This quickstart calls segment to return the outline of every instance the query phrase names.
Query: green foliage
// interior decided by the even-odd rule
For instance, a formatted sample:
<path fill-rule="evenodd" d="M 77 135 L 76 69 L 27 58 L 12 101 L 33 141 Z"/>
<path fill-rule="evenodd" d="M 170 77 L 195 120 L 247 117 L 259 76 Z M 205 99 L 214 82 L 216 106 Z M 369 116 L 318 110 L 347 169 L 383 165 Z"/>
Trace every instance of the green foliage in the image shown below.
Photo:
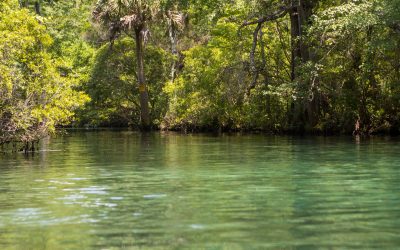
<path fill-rule="evenodd" d="M 319 1 L 301 0 L 303 8 L 309 3 L 309 19 L 296 23 L 290 8 L 278 18 L 263 23 L 256 34 L 257 20 L 270 16 L 291 1 L 261 0 L 216 0 L 98 1 L 96 5 L 92 0 L 72 1 L 41 1 L 41 16 L 35 15 L 34 1 L 27 1 L 26 9 L 19 9 L 18 0 L 5 0 L 0 3 L 0 60 L 2 136 L 11 135 L 27 142 L 29 133 L 45 124 L 46 132 L 58 124 L 70 123 L 73 111 L 87 99 L 79 90 L 84 91 L 92 100 L 79 110 L 75 125 L 100 126 L 139 126 L 141 113 L 138 76 L 142 76 L 142 85 L 148 82 L 148 102 L 150 107 L 152 124 L 167 129 L 192 129 L 265 130 L 275 132 L 294 130 L 301 127 L 310 132 L 327 133 L 352 133 L 356 124 L 360 125 L 359 133 L 400 132 L 400 0 L 354 0 L 350 1 L 328 0 Z M 137 67 L 135 48 L 144 53 L 144 72 Z M 15 132 L 6 132 L 5 124 L 14 124 Z M 135 39 L 145 43 L 136 48 Z M 243 25 L 246 21 L 253 21 L 254 25 Z M 300 33 L 296 34 L 297 25 L 301 26 Z M 96 20 L 91 24 L 91 15 Z"/>
<path fill-rule="evenodd" d="M 354 120 L 360 120 L 363 133 L 372 133 L 384 130 L 396 129 L 399 110 L 391 105 L 398 103 L 399 83 L 398 65 L 399 51 L 398 46 L 400 36 L 393 32 L 393 25 L 396 21 L 392 11 L 399 5 L 392 5 L 394 1 L 357 1 L 330 8 L 318 14 L 315 18 L 309 34 L 312 42 L 319 45 L 314 49 L 317 60 L 312 67 L 316 73 L 318 91 L 325 103 L 330 105 L 324 105 L 320 125 L 330 123 L 329 127 L 341 128 L 345 132 L 352 132 Z"/>
<path fill-rule="evenodd" d="M 9 1 L 1 3 L 0 23 L 0 143 L 13 142 L 22 142 L 26 143 L 37 140 L 48 133 L 54 131 L 55 126 L 67 123 L 73 115 L 73 111 L 87 100 L 86 95 L 74 90 L 74 81 L 69 77 L 62 77 L 57 69 L 63 64 L 52 58 L 48 51 L 53 42 L 44 25 L 40 24 L 36 18 L 26 9 L 19 10 L 17 1 Z"/>
<path fill-rule="evenodd" d="M 139 126 L 140 120 L 139 93 L 136 72 L 136 66 L 135 45 L 133 39 L 126 37 L 115 42 L 111 48 L 107 43 L 97 50 L 94 66 L 90 74 L 90 78 L 84 88 L 92 100 L 80 113 L 81 120 L 80 124 L 88 126 Z M 162 86 L 166 80 L 167 82 L 170 59 L 165 51 L 156 47 L 148 46 L 146 49 L 145 60 L 147 64 L 146 73 L 150 96 L 150 102 L 152 109 L 152 116 L 153 120 L 157 125 L 157 121 L 166 110 L 166 98 L 162 91 Z"/>
<path fill-rule="evenodd" d="M 257 84 L 254 89 L 250 87 L 253 77 L 250 73 L 248 58 L 248 49 L 251 42 L 248 38 L 249 30 L 242 30 L 242 37 L 238 36 L 239 25 L 226 19 L 221 19 L 211 32 L 212 38 L 207 45 L 198 45 L 185 52 L 184 68 L 179 78 L 175 81 L 167 84 L 164 90 L 169 95 L 170 107 L 163 126 L 174 128 L 197 129 L 227 129 L 231 130 L 250 129 L 266 129 L 274 131 L 279 131 L 285 115 L 284 112 L 270 113 L 273 109 L 283 111 L 285 110 L 285 104 L 282 98 L 283 93 L 277 93 L 276 81 L 269 82 L 266 75 L 260 77 L 265 83 Z M 276 61 L 270 60 L 267 67 L 272 67 Z"/>
<path fill-rule="evenodd" d="M 93 0 L 81 0 L 79 1 L 58 1 L 42 2 L 42 13 L 48 33 L 53 39 L 53 43 L 49 49 L 51 53 L 61 61 L 63 65 L 60 69 L 64 74 L 73 78 L 78 87 L 88 81 L 90 72 L 92 67 L 95 50 L 90 43 L 97 39 L 95 28 L 91 25 L 89 16 L 92 6 Z"/>

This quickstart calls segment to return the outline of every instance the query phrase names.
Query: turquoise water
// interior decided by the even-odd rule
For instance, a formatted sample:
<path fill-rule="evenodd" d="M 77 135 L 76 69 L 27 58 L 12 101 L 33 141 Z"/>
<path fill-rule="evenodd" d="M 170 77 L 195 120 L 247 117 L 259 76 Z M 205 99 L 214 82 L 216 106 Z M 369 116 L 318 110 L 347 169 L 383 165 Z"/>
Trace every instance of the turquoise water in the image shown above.
<path fill-rule="evenodd" d="M 169 133 L 138 134 L 134 132 L 99 131 L 95 132 L 71 132 L 65 136 L 44 140 L 38 154 L 27 156 L 20 154 L 0 155 L 0 249 L 243 249 L 378 248 L 400 248 L 400 140 L 391 138 L 356 139 L 349 137 L 277 137 L 257 135 L 228 136 L 184 135 Z"/>

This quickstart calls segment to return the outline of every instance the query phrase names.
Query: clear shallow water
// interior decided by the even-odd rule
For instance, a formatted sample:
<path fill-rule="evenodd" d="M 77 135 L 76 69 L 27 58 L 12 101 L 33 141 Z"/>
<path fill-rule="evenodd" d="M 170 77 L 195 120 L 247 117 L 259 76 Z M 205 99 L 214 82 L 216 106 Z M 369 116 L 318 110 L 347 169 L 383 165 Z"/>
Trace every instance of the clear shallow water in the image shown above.
<path fill-rule="evenodd" d="M 280 249 L 339 248 L 399 248 L 400 241 L 400 140 L 394 139 L 376 138 L 358 142 L 352 138 L 295 137 L 241 136 L 229 136 L 215 137 L 202 135 L 152 134 L 141 134 L 130 132 L 99 131 L 95 132 L 74 132 L 66 136 L 43 141 L 39 154 L 27 157 L 20 155 L 0 155 L 0 249 L 188 249 L 255 249 L 276 248 Z"/>

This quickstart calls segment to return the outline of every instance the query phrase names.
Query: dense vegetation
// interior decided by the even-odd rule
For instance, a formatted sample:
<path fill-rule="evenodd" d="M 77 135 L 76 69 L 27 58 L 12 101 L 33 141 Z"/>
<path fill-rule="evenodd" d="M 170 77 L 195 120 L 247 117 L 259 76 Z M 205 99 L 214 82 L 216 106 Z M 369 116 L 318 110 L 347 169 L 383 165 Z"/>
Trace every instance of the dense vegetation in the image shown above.
<path fill-rule="evenodd" d="M 234 0 L 77 0 L 73 1 L 51 0 L 4 0 L 0 5 L 0 144 L 17 141 L 29 143 L 54 130 L 57 125 L 86 126 L 128 126 L 145 129 L 154 128 L 188 130 L 261 130 L 270 132 L 371 134 L 376 133 L 399 133 L 400 122 L 400 0 Z"/>

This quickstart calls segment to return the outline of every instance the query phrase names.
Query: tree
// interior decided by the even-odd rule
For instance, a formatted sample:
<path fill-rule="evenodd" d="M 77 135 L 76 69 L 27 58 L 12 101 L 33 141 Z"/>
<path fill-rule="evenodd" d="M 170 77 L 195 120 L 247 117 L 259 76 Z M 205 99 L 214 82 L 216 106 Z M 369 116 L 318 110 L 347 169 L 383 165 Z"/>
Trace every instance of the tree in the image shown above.
<path fill-rule="evenodd" d="M 97 50 L 93 65 L 88 82 L 83 85 L 83 89 L 90 96 L 91 100 L 83 109 L 79 111 L 80 121 L 78 125 L 93 126 L 133 127 L 137 128 L 140 127 L 140 105 L 138 101 L 139 92 L 137 88 L 137 81 L 135 69 L 136 61 L 134 40 L 128 37 L 124 37 L 115 41 L 111 50 L 106 43 Z M 162 93 L 162 88 L 164 84 L 169 78 L 169 70 L 171 59 L 168 52 L 162 49 L 152 45 L 148 45 L 146 49 L 145 59 L 146 63 L 145 73 L 146 77 L 152 84 L 148 86 L 149 96 L 149 101 L 152 107 L 150 115 L 154 125 L 158 125 L 158 119 L 164 115 L 167 104 L 165 94 Z"/>
<path fill-rule="evenodd" d="M 252 86 L 254 86 L 258 77 L 259 71 L 254 64 L 254 56 L 257 45 L 263 46 L 262 37 L 262 28 L 265 23 L 276 21 L 289 15 L 290 25 L 291 52 L 290 69 L 290 73 L 291 81 L 297 85 L 296 87 L 298 92 L 303 88 L 309 88 L 310 80 L 305 78 L 300 75 L 300 70 L 301 66 L 310 60 L 310 51 L 306 39 L 306 32 L 307 28 L 311 23 L 311 18 L 317 1 L 311 0 L 287 0 L 276 3 L 276 1 L 257 1 L 259 8 L 266 9 L 259 14 L 258 18 L 245 21 L 241 26 L 257 25 L 254 31 L 252 51 L 250 54 L 250 60 L 255 76 Z M 314 106 L 316 102 L 308 97 L 299 97 L 291 102 L 290 119 L 291 126 L 294 130 L 303 131 L 306 125 L 312 126 L 315 122 L 314 113 L 317 112 Z"/>
<path fill-rule="evenodd" d="M 399 100 L 399 55 L 399 34 L 395 27 L 399 22 L 398 10 L 399 6 L 399 1 L 373 0 L 375 1 L 351 1 L 341 4 L 329 6 L 316 14 L 313 23 L 310 27 L 308 36 L 311 44 L 318 45 L 313 48 L 314 55 L 316 59 L 305 68 L 315 72 L 318 79 L 315 86 L 324 100 L 321 104 L 321 115 L 318 126 L 350 133 L 355 129 L 357 133 L 366 134 L 381 132 L 391 132 L 398 133 L 398 123 L 399 111 L 397 104 Z"/>
<path fill-rule="evenodd" d="M 160 1 L 127 0 L 123 1 L 115 0 L 100 0 L 97 4 L 93 13 L 94 19 L 108 29 L 110 41 L 113 42 L 120 34 L 123 30 L 128 36 L 133 36 L 135 40 L 136 52 L 138 86 L 140 98 L 141 120 L 142 130 L 149 130 L 151 125 L 150 123 L 149 100 L 148 92 L 146 84 L 146 80 L 144 72 L 144 57 L 145 49 L 144 47 L 149 35 L 148 25 L 155 17 L 160 4 Z"/>
<path fill-rule="evenodd" d="M 284 54 L 279 48 L 279 39 L 273 36 L 274 25 L 265 24 L 263 28 L 263 36 L 268 39 L 268 51 L 266 48 L 263 59 L 257 57 L 255 51 L 249 63 L 249 50 L 253 45 L 252 36 L 253 32 L 250 27 L 242 27 L 240 36 L 238 36 L 238 30 L 247 11 L 242 7 L 247 5 L 226 3 L 223 7 L 224 12 L 219 14 L 216 23 L 210 24 L 210 31 L 203 35 L 207 37 L 207 42 L 201 41 L 190 49 L 184 52 L 184 68 L 174 83 L 168 83 L 164 89 L 169 96 L 170 107 L 166 117 L 164 127 L 189 130 L 251 130 L 255 129 L 275 131 L 280 131 L 280 124 L 284 124 L 285 112 L 284 91 L 276 90 L 282 82 L 280 76 L 285 74 L 285 70 L 280 70 L 281 58 Z M 255 66 L 258 73 L 257 84 L 253 85 L 255 76 L 251 64 Z M 259 51 L 261 55 L 263 46 L 258 46 Z M 275 70 L 267 71 L 266 68 Z"/>
<path fill-rule="evenodd" d="M 37 18 L 26 9 L 20 9 L 17 0 L 7 0 L 0 4 L 0 145 L 11 143 L 15 146 L 19 143 L 23 143 L 22 150 L 34 150 L 34 143 L 47 134 L 54 131 L 56 125 L 67 124 L 74 115 L 74 110 L 87 100 L 87 96 L 81 92 L 75 90 L 74 82 L 72 78 L 62 76 L 58 70 L 61 63 L 53 58 L 48 51 L 52 43 L 52 38 L 46 33 L 46 27 L 38 22 Z"/>

